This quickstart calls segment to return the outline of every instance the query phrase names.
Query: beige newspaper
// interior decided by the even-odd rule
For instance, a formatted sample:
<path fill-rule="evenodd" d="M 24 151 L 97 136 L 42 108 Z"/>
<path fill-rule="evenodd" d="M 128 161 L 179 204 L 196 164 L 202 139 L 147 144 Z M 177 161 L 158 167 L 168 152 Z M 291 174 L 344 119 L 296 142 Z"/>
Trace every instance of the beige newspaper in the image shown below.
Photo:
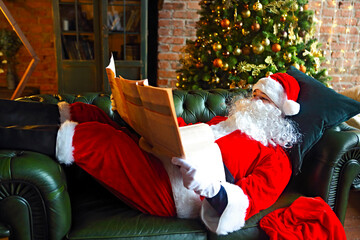
<path fill-rule="evenodd" d="M 179 157 L 189 159 L 196 161 L 205 159 L 207 165 L 214 167 L 215 163 L 217 169 L 222 168 L 222 163 L 220 166 L 218 159 L 221 158 L 221 154 L 215 141 L 213 133 L 211 129 L 208 125 L 203 123 L 190 125 L 183 127 L 178 126 L 177 118 L 173 101 L 172 88 L 163 88 L 148 86 L 147 80 L 128 80 L 121 77 L 115 77 L 115 68 L 111 69 L 110 64 L 107 70 L 109 80 L 116 109 L 122 118 L 138 133 L 142 136 L 139 143 L 140 147 L 144 150 L 153 154 L 162 159 L 170 159 L 173 157 Z"/>

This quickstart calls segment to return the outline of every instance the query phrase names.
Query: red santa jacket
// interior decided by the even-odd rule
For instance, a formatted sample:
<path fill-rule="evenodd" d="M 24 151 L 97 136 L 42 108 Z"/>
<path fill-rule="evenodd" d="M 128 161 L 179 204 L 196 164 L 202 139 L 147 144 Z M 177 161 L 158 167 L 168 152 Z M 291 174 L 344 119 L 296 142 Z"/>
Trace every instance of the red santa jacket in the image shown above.
<path fill-rule="evenodd" d="M 216 140 L 221 152 L 222 158 L 225 168 L 229 171 L 233 178 L 233 183 L 226 182 L 222 183 L 223 191 L 218 198 L 226 199 L 226 206 L 219 212 L 217 208 L 212 201 L 203 201 L 201 208 L 201 217 L 206 225 L 213 231 L 219 234 L 225 234 L 240 229 L 244 224 L 246 220 L 258 212 L 271 206 L 278 198 L 285 188 L 289 181 L 291 176 L 291 164 L 286 154 L 280 146 L 265 146 L 259 142 L 252 139 L 248 136 L 238 130 L 236 130 Z M 214 117 L 208 124 L 213 125 L 218 123 L 226 119 L 225 117 Z M 216 200 L 216 205 L 221 205 L 222 200 Z M 183 120 L 179 119 L 179 123 L 182 127 L 184 124 Z"/>
<path fill-rule="evenodd" d="M 185 204 L 181 205 L 174 193 L 174 185 L 172 189 L 177 213 L 180 217 L 181 208 L 194 209 L 198 215 L 200 210 L 200 217 L 210 230 L 219 234 L 225 234 L 240 229 L 248 218 L 273 204 L 282 192 L 290 179 L 291 171 L 291 164 L 283 150 L 279 147 L 265 146 L 247 136 L 238 130 L 216 140 L 221 152 L 221 160 L 234 179 L 233 182 L 221 182 L 222 189 L 216 198 L 202 201 L 192 192 L 194 201 L 192 205 Z M 136 183 L 137 177 L 131 177 L 135 182 L 130 181 L 128 189 L 124 187 L 119 171 L 125 171 L 124 178 L 128 179 L 125 174 L 139 172 L 142 176 L 145 171 L 134 171 L 139 166 L 152 166 L 153 162 L 136 148 L 136 142 L 132 143 L 126 135 L 106 125 L 88 121 L 102 122 L 110 125 L 114 124 L 106 115 L 93 106 L 78 104 L 71 104 L 71 120 L 84 123 L 78 125 L 68 124 L 71 134 L 67 134 L 65 123 L 60 129 L 58 135 L 58 143 L 63 145 L 57 148 L 64 152 L 66 164 L 76 163 L 102 183 L 118 193 L 134 206 L 143 205 L 144 199 L 153 199 L 147 194 L 139 198 L 139 192 L 147 193 L 152 191 L 152 187 L 149 181 L 145 181 L 149 191 L 142 191 L 146 184 L 139 186 L 138 192 L 130 193 L 135 188 L 131 185 Z M 140 162 L 130 170 L 129 163 L 125 159 L 130 157 L 132 159 L 145 159 L 147 164 Z M 160 175 L 158 169 L 151 178 L 158 177 L 153 182 L 166 182 L 164 176 Z M 218 123 L 226 118 L 217 117 L 208 123 L 210 125 Z M 161 199 L 165 199 L 172 206 L 172 199 L 165 194 Z M 226 201 L 224 208 L 219 212 L 216 206 Z M 159 193 L 169 191 L 166 183 Z M 59 135 L 64 135 L 64 141 L 59 141 Z M 172 210 L 162 215 L 172 215 Z M 136 158 L 136 154 L 142 158 Z M 155 194 L 154 198 L 160 198 Z M 177 178 L 178 183 L 182 180 Z M 171 169 L 179 170 L 175 167 Z M 187 211 L 183 216 L 190 212 Z M 82 116 L 86 116 L 83 120 Z M 72 135 L 69 139 L 68 135 Z"/>

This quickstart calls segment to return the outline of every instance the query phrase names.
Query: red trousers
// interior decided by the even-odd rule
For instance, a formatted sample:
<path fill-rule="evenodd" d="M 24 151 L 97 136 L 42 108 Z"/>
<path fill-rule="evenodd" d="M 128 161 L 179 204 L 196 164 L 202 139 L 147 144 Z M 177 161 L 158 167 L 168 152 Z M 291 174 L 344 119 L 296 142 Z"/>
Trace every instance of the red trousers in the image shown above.
<path fill-rule="evenodd" d="M 100 109 L 95 106 L 81 103 L 75 103 L 70 105 L 71 120 L 80 123 L 76 126 L 73 138 L 73 145 L 74 149 L 73 154 L 76 164 L 87 172 L 100 182 L 114 194 L 129 205 L 145 213 L 160 216 L 176 216 L 176 210 L 169 178 L 161 162 L 156 158 L 140 149 L 138 145 L 138 141 L 137 137 L 128 132 L 126 128 L 121 128 L 114 122 Z"/>

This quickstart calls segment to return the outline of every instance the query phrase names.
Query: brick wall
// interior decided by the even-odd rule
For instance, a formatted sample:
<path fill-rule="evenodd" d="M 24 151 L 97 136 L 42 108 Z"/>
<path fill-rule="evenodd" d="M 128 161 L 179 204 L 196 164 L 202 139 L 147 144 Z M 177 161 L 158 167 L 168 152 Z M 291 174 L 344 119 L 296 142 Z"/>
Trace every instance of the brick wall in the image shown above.
<path fill-rule="evenodd" d="M 360 84 L 358 77 L 360 73 L 360 2 L 353 0 L 309 0 L 310 9 L 316 9 L 316 17 L 319 19 L 317 37 L 323 44 L 327 60 L 324 66 L 328 68 L 329 75 L 333 77 L 332 86 L 336 89 L 341 89 Z M 30 78 L 27 86 L 39 87 L 42 93 L 57 93 L 56 59 L 54 45 L 54 37 L 51 1 L 47 0 L 30 1 L 22 0 L 11 1 L 3 0 L 39 57 L 40 61 Z M 165 0 L 159 13 L 158 78 L 158 85 L 174 87 L 176 82 L 176 71 L 180 66 L 179 62 L 180 50 L 185 44 L 187 39 L 196 39 L 196 23 L 199 18 L 197 12 L 200 8 L 198 4 L 200 0 L 185 0 L 181 1 Z M 21 78 L 31 58 L 23 47 L 19 53 L 18 73 Z M 0 13 L 0 28 L 9 26 L 7 21 Z M 5 74 L 0 74 L 0 86 L 6 86 Z"/>
<path fill-rule="evenodd" d="M 175 87 L 176 79 L 176 75 L 175 71 L 182 65 L 179 64 L 180 50 L 186 45 L 186 39 L 194 39 L 196 36 L 196 23 L 200 17 L 197 12 L 200 8 L 198 0 L 193 1 L 189 0 L 180 1 L 174 0 L 164 0 L 163 7 L 159 12 L 158 49 L 158 86 L 166 86 Z"/>
<path fill-rule="evenodd" d="M 331 84 L 335 90 L 345 89 L 356 85 L 360 85 L 360 80 L 359 76 L 360 72 L 360 62 L 359 64 L 360 55 L 359 51 L 360 45 L 360 2 L 355 0 L 347 0 L 342 1 L 338 0 L 328 0 L 324 1 L 318 0 L 312 0 L 309 5 L 309 9 L 315 9 L 315 17 L 319 20 L 318 27 L 317 37 L 322 44 L 326 61 L 323 66 L 328 68 L 329 75 L 333 77 Z"/>
<path fill-rule="evenodd" d="M 14 1 L 4 0 L 6 6 L 32 46 L 40 60 L 34 71 L 29 79 L 27 86 L 31 86 L 39 88 L 42 93 L 57 93 L 57 84 L 56 61 L 54 45 L 54 38 L 52 6 L 52 1 L 48 0 L 40 0 L 34 1 L 18 0 Z M 18 59 L 19 63 L 17 67 L 19 78 L 21 78 L 30 62 L 31 58 L 25 47 L 22 47 L 18 54 Z M 8 22 L 0 11 L 0 28 L 11 28 Z M 6 86 L 6 74 L 0 74 L 0 87 Z"/>
<path fill-rule="evenodd" d="M 315 16 L 319 21 L 316 36 L 323 45 L 323 49 L 325 52 L 326 62 L 322 65 L 328 68 L 328 74 L 334 78 L 331 84 L 335 90 L 339 90 L 360 84 L 360 80 L 358 77 L 360 74 L 360 55 L 359 51 L 360 45 L 360 2 L 353 0 L 309 0 L 309 9 L 315 10 Z M 173 0 L 164 0 L 163 8 L 159 11 L 159 37 L 158 74 L 158 85 L 174 87 L 176 82 L 176 75 L 175 71 L 181 67 L 178 62 L 179 56 L 179 50 L 185 45 L 186 39 L 195 39 L 196 35 L 195 24 L 199 17 L 196 11 L 200 8 L 197 1 L 186 0 L 181 2 Z"/>

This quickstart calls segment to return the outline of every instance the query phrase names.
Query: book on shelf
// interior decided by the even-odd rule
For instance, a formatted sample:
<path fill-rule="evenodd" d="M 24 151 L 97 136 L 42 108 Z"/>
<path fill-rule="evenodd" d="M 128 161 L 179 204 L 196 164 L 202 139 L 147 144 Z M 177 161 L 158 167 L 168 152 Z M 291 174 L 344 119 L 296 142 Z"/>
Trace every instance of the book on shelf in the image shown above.
<path fill-rule="evenodd" d="M 141 136 L 139 144 L 142 149 L 156 156 L 162 160 L 166 159 L 170 161 L 172 157 L 178 157 L 193 161 L 204 161 L 216 169 L 222 168 L 221 154 L 211 129 L 207 124 L 203 123 L 195 124 L 182 127 L 178 126 L 177 118 L 173 101 L 172 89 L 149 86 L 147 80 L 131 80 L 125 79 L 120 76 L 116 77 L 115 68 L 113 57 L 111 57 L 110 63 L 106 70 L 116 108 L 120 116 Z"/>
<path fill-rule="evenodd" d="M 129 18 L 127 20 L 126 27 L 126 31 L 133 31 L 131 32 L 137 31 L 139 30 L 140 16 L 140 9 L 136 8 L 137 9 L 131 9 L 129 16 Z"/>
<path fill-rule="evenodd" d="M 84 40 L 76 41 L 76 39 L 70 38 L 65 37 L 67 36 L 62 36 L 62 47 L 63 55 L 64 59 L 75 60 L 92 60 L 93 58 L 93 48 L 89 40 Z"/>

